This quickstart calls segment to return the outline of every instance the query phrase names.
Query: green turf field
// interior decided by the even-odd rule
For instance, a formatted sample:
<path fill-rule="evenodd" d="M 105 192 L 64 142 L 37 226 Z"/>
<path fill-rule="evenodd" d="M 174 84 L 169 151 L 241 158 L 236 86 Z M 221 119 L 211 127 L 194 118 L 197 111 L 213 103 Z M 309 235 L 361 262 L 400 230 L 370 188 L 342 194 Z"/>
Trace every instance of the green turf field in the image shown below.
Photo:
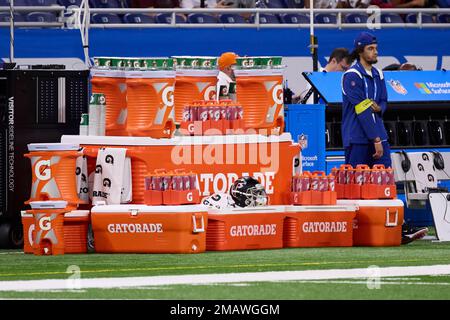
<path fill-rule="evenodd" d="M 0 281 L 15 280 L 66 279 L 71 275 L 66 272 L 69 266 L 78 266 L 81 278 L 120 277 L 217 273 L 257 272 L 268 271 L 365 268 L 373 265 L 381 267 L 392 266 L 421 266 L 450 264 L 450 243 L 434 243 L 430 241 L 420 240 L 405 246 L 377 248 L 372 247 L 330 248 L 303 248 L 271 250 L 223 252 L 209 252 L 195 255 L 155 254 L 96 254 L 53 256 L 41 256 L 25 255 L 17 251 L 0 251 Z M 0 291 L 0 298 L 111 299 L 299 299 L 450 299 L 450 275 L 444 276 L 424 276 L 383 278 L 380 283 L 380 289 L 368 289 L 365 281 L 353 279 L 345 280 L 330 280 L 266 282 L 202 285 L 177 285 L 106 289 L 90 289 L 75 291 L 61 290 L 37 292 L 9 292 Z"/>

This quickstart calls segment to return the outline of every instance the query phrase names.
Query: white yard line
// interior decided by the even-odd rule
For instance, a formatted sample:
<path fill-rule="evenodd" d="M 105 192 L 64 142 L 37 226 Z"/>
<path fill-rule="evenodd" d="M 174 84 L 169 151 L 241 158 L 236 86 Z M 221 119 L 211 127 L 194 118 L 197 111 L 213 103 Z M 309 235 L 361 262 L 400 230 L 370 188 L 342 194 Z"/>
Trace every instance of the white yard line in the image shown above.
<path fill-rule="evenodd" d="M 432 265 L 428 266 L 386 267 L 376 269 L 368 268 L 291 271 L 236 273 L 208 274 L 181 275 L 167 276 L 133 277 L 70 279 L 11 281 L 0 281 L 0 291 L 24 291 L 74 289 L 105 288 L 115 288 L 174 285 L 210 284 L 231 283 L 270 282 L 283 281 L 322 280 L 343 279 L 353 279 L 357 278 L 364 279 L 375 276 L 380 277 L 428 276 L 435 275 L 450 275 L 450 265 Z"/>

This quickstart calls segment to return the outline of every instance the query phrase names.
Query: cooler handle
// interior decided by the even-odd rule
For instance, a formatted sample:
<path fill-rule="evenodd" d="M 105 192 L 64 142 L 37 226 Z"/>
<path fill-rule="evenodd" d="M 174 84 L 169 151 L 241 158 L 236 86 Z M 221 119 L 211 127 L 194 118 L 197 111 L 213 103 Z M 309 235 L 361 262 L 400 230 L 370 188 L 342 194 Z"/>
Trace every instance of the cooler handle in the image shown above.
<path fill-rule="evenodd" d="M 137 209 L 131 209 L 130 212 L 131 216 L 137 216 L 139 212 L 139 210 Z"/>
<path fill-rule="evenodd" d="M 201 227 L 199 228 L 197 228 L 197 222 L 196 215 L 194 214 L 192 215 L 193 229 L 193 233 L 198 233 L 205 232 L 204 223 L 204 219 L 202 215 L 201 217 Z"/>
<path fill-rule="evenodd" d="M 388 209 L 386 209 L 386 221 L 385 226 L 388 227 L 396 227 L 398 224 L 398 211 L 396 208 L 395 213 L 395 218 L 394 222 L 390 222 L 390 210 Z"/>

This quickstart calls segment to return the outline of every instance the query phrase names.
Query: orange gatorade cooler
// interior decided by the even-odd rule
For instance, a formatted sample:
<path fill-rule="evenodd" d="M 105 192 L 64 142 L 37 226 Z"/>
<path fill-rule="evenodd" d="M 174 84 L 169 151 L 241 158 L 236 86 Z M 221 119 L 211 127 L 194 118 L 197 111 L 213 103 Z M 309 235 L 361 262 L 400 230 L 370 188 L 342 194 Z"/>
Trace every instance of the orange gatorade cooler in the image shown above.
<path fill-rule="evenodd" d="M 353 220 L 355 216 L 356 207 L 351 205 L 346 206 L 338 205 L 334 206 L 286 206 L 286 216 L 284 220 L 283 247 L 347 247 L 353 245 Z"/>
<path fill-rule="evenodd" d="M 68 254 L 87 253 L 88 228 L 90 221 L 90 210 L 75 210 L 70 212 L 65 213 L 64 218 L 64 233 L 65 253 Z"/>
<path fill-rule="evenodd" d="M 88 225 L 90 221 L 90 215 L 89 210 L 73 210 L 75 211 L 68 212 L 64 214 L 64 253 L 87 253 L 87 241 Z M 24 238 L 24 253 L 33 253 L 33 246 L 36 233 L 35 226 L 35 219 L 33 215 L 25 211 L 21 212 Z"/>
<path fill-rule="evenodd" d="M 64 214 L 68 212 L 67 205 L 67 201 L 34 201 L 30 203 L 32 209 L 27 212 L 33 214 L 35 227 L 35 235 L 33 245 L 33 253 L 36 255 L 60 255 L 64 254 Z"/>
<path fill-rule="evenodd" d="M 244 208 L 232 208 L 219 211 L 208 211 L 208 227 L 206 235 L 206 251 L 252 250 L 250 249 L 271 249 L 282 248 L 283 244 L 283 220 L 285 213 L 284 206 L 265 206 L 267 207 Z"/>
<path fill-rule="evenodd" d="M 216 94 L 216 87 L 218 70 L 184 69 L 177 68 L 176 73 L 175 92 L 174 90 L 175 98 L 175 119 L 176 123 L 182 123 L 182 116 L 184 107 L 191 104 L 195 100 L 213 100 Z"/>
<path fill-rule="evenodd" d="M 128 115 L 126 129 L 129 136 L 144 136 L 156 138 L 167 138 L 171 136 L 175 129 L 174 112 L 174 94 L 175 74 L 175 70 L 143 70 L 141 71 L 127 71 L 127 101 Z"/>
<path fill-rule="evenodd" d="M 354 223 L 353 238 L 354 246 L 399 246 L 401 243 L 402 226 L 404 217 L 404 206 L 402 200 L 338 200 L 338 205 L 353 205 L 357 207 L 356 216 Z"/>
<path fill-rule="evenodd" d="M 100 253 L 196 253 L 204 252 L 206 246 L 207 210 L 204 206 L 198 205 L 166 206 L 122 205 L 97 205 L 92 208 L 91 212 L 92 226 L 95 240 L 95 252 Z"/>
<path fill-rule="evenodd" d="M 26 203 L 33 201 L 60 200 L 67 201 L 72 208 L 83 202 L 78 196 L 76 178 L 76 159 L 82 155 L 78 144 L 45 143 L 47 144 L 28 144 L 29 153 L 23 155 L 31 160 L 32 174 L 32 184 L 30 198 Z"/>
<path fill-rule="evenodd" d="M 235 70 L 237 89 L 236 87 L 237 101 L 242 104 L 244 113 L 244 123 L 246 129 L 264 129 L 268 130 L 268 134 L 273 133 L 281 134 L 284 130 L 283 87 L 283 69 L 279 69 L 259 69 Z"/>
<path fill-rule="evenodd" d="M 272 205 L 280 205 L 290 203 L 290 182 L 294 169 L 294 158 L 299 155 L 300 145 L 292 142 L 291 133 L 284 133 L 280 136 L 248 135 L 197 136 L 176 136 L 170 139 L 155 139 L 144 137 L 112 137 L 78 136 L 63 136 L 61 140 L 65 143 L 76 141 L 84 146 L 84 153 L 88 158 L 89 174 L 95 167 L 95 158 L 100 147 L 118 147 L 127 149 L 126 156 L 131 157 L 133 204 L 143 204 L 145 200 L 145 178 L 152 172 L 161 168 L 162 163 L 167 172 L 182 168 L 189 172 L 195 172 L 198 176 L 198 183 L 201 198 L 216 193 L 228 192 L 234 181 L 243 176 L 253 176 L 258 179 L 265 188 Z"/>
<path fill-rule="evenodd" d="M 32 213 L 28 213 L 25 211 L 21 211 L 21 217 L 23 229 L 24 251 L 25 254 L 33 253 L 33 247 L 35 232 L 35 224 L 34 217 Z"/>
<path fill-rule="evenodd" d="M 121 70 L 111 70 L 91 69 L 91 75 L 92 93 L 100 93 L 105 95 L 106 99 L 106 114 L 105 127 L 106 135 L 113 136 L 124 136 L 128 135 L 126 130 L 127 114 L 127 87 L 125 75 L 125 71 Z"/>

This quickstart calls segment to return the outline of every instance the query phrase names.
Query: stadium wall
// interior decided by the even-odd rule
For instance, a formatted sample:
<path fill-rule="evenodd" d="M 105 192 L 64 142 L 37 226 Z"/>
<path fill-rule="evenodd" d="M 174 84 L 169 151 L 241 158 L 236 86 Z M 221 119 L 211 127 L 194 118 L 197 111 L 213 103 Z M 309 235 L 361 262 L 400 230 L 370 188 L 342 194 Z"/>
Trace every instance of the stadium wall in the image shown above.
<path fill-rule="evenodd" d="M 313 70 L 309 50 L 309 29 L 274 29 L 270 28 L 254 29 L 247 28 L 243 29 L 230 28 L 218 29 L 167 28 L 161 29 L 90 29 L 90 56 L 158 56 L 181 55 L 212 55 L 216 56 L 225 51 L 233 51 L 241 55 L 280 55 L 285 57 L 284 62 L 289 67 L 285 74 L 290 86 L 296 93 L 304 87 L 304 81 L 301 72 Z M 392 63 L 409 61 L 420 66 L 425 70 L 450 69 L 450 29 L 440 28 L 412 29 L 400 28 L 402 29 L 385 29 L 373 31 L 378 38 L 380 55 L 379 66 L 383 67 Z M 79 30 L 43 29 L 17 29 L 15 33 L 15 58 L 60 58 L 74 57 L 84 60 Z M 336 47 L 352 48 L 355 35 L 362 30 L 354 29 L 341 30 L 337 29 L 317 29 L 316 33 L 319 41 L 319 63 L 325 65 L 327 56 Z M 9 28 L 0 28 L 0 57 L 9 57 Z"/>

